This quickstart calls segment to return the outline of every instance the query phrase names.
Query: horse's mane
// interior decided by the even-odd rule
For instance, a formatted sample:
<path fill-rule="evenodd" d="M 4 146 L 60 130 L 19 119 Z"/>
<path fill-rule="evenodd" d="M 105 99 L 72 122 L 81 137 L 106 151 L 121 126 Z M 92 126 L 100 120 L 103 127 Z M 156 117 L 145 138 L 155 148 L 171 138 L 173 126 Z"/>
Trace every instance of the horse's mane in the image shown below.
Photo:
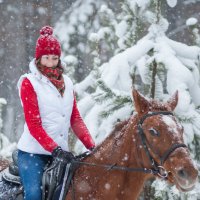
<path fill-rule="evenodd" d="M 98 151 L 102 146 L 106 145 L 108 141 L 112 140 L 113 137 L 119 133 L 122 133 L 123 132 L 123 128 L 127 126 L 125 125 L 128 125 L 130 118 L 129 119 L 119 122 L 118 122 L 114 125 L 113 129 L 109 135 L 99 144 L 97 146 L 95 149 L 95 151 Z"/>
<path fill-rule="evenodd" d="M 119 122 L 115 124 L 113 129 L 110 134 L 111 135 L 112 135 L 117 132 L 121 131 L 123 128 L 123 127 L 127 125 L 129 121 L 129 120 L 130 119 Z"/>

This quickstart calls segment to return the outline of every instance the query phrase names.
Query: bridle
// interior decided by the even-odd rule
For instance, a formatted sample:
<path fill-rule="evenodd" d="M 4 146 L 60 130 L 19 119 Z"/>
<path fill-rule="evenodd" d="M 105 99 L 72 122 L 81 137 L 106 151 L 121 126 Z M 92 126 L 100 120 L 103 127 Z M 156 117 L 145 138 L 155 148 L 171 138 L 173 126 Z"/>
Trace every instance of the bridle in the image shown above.
<path fill-rule="evenodd" d="M 152 149 L 148 144 L 147 142 L 148 142 L 143 130 L 142 126 L 144 121 L 149 117 L 157 115 L 170 115 L 174 116 L 175 115 L 171 112 L 164 111 L 160 111 L 156 112 L 150 112 L 144 115 L 139 121 L 137 125 L 137 132 L 140 136 L 142 144 L 142 145 L 149 160 L 152 166 L 152 168 L 151 169 L 145 168 L 136 168 L 121 166 L 119 166 L 115 164 L 111 165 L 101 164 L 89 163 L 84 161 L 80 161 L 80 159 L 72 161 L 76 164 L 85 165 L 97 167 L 102 167 L 107 169 L 108 170 L 118 170 L 132 172 L 141 172 L 148 173 L 160 176 L 162 178 L 167 178 L 168 174 L 168 173 L 163 166 L 164 162 L 169 158 L 170 154 L 176 150 L 178 148 L 182 147 L 187 148 L 187 146 L 183 143 L 173 144 L 162 156 L 156 155 L 158 156 L 160 161 L 159 164 L 157 163 L 150 153 L 149 149 L 153 150 Z M 79 156 L 83 158 L 84 158 L 84 155 L 87 155 L 87 152 Z"/>
<path fill-rule="evenodd" d="M 144 121 L 149 117 L 157 115 L 170 115 L 174 116 L 175 115 L 171 112 L 161 111 L 157 112 L 152 112 L 148 113 L 142 117 L 139 121 L 138 125 L 137 126 L 138 133 L 140 136 L 142 143 L 143 147 L 148 158 L 154 170 L 158 172 L 157 175 L 158 175 L 163 178 L 165 178 L 169 175 L 163 166 L 164 162 L 169 158 L 170 154 L 176 150 L 178 148 L 182 147 L 187 148 L 187 146 L 183 143 L 174 144 L 161 156 L 160 157 L 157 153 L 157 157 L 158 156 L 160 161 L 159 164 L 157 163 L 150 153 L 149 149 L 152 150 L 151 146 L 149 146 L 147 142 L 148 142 L 143 130 L 142 126 Z"/>

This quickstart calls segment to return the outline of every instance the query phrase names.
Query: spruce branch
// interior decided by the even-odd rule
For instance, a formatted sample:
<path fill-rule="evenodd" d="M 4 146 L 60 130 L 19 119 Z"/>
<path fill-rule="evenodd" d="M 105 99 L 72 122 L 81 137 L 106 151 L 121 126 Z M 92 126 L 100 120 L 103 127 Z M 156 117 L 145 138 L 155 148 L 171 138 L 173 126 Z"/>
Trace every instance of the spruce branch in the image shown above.
<path fill-rule="evenodd" d="M 111 99 L 117 95 L 106 85 L 106 83 L 101 79 L 100 78 L 97 82 L 96 88 L 97 87 L 99 87 L 102 91 L 96 94 L 93 94 L 92 96 L 95 101 L 100 104 L 101 104 L 106 101 L 110 99 Z"/>
<path fill-rule="evenodd" d="M 188 117 L 178 116 L 177 117 L 181 124 L 182 123 L 188 123 L 189 124 L 194 122 L 194 119 L 192 117 Z"/>
<path fill-rule="evenodd" d="M 195 155 L 195 160 L 196 158 L 199 162 L 200 160 L 200 136 L 196 134 L 194 134 L 194 139 L 192 143 L 194 147 L 194 152 L 193 152 Z"/>
<path fill-rule="evenodd" d="M 97 84 L 104 92 L 109 93 L 109 96 L 116 96 L 114 92 L 109 88 L 103 80 L 99 80 L 98 79 Z"/>
<path fill-rule="evenodd" d="M 108 109 L 103 111 L 100 113 L 100 117 L 105 118 L 111 115 L 118 110 L 122 108 L 126 105 L 130 105 L 131 107 L 132 103 L 132 100 L 130 96 L 115 96 L 115 98 L 107 105 Z"/>

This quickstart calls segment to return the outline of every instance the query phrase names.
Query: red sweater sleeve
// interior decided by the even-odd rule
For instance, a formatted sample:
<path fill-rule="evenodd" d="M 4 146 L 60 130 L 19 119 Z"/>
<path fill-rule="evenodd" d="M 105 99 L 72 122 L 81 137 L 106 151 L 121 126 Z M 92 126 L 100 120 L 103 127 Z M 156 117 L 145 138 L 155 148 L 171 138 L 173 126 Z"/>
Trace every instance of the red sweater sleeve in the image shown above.
<path fill-rule="evenodd" d="M 75 95 L 74 96 L 74 101 L 72 113 L 71 118 L 71 126 L 73 131 L 76 135 L 81 141 L 85 146 L 88 150 L 89 149 L 96 146 L 95 145 L 95 144 L 82 118 L 77 107 Z"/>
<path fill-rule="evenodd" d="M 55 148 L 58 146 L 54 141 L 46 132 L 43 128 L 38 105 L 37 96 L 31 83 L 27 78 L 25 78 L 22 83 L 21 88 L 21 98 L 23 105 L 25 120 L 29 129 L 30 133 L 40 144 L 44 149 L 50 152 L 52 152 L 54 148 Z"/>

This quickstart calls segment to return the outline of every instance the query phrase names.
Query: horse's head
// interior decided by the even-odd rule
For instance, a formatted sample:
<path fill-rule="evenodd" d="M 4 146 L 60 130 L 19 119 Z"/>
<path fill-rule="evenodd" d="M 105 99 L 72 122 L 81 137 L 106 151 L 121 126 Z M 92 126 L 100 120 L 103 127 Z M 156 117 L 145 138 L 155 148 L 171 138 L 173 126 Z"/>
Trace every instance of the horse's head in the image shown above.
<path fill-rule="evenodd" d="M 194 186 L 197 180 L 198 172 L 193 163 L 190 157 L 188 149 L 184 143 L 183 138 L 183 128 L 181 124 L 177 121 L 176 117 L 172 113 L 176 106 L 178 101 L 178 92 L 175 93 L 166 103 L 162 103 L 155 100 L 148 100 L 141 95 L 135 90 L 133 92 L 133 97 L 135 105 L 136 112 L 138 113 L 138 130 L 137 132 L 140 136 L 141 142 L 143 146 L 143 150 L 147 159 L 146 159 L 148 163 L 151 163 L 151 167 L 159 172 L 160 175 L 163 176 L 166 169 L 166 179 L 173 184 L 182 191 L 187 191 L 191 190 Z"/>

